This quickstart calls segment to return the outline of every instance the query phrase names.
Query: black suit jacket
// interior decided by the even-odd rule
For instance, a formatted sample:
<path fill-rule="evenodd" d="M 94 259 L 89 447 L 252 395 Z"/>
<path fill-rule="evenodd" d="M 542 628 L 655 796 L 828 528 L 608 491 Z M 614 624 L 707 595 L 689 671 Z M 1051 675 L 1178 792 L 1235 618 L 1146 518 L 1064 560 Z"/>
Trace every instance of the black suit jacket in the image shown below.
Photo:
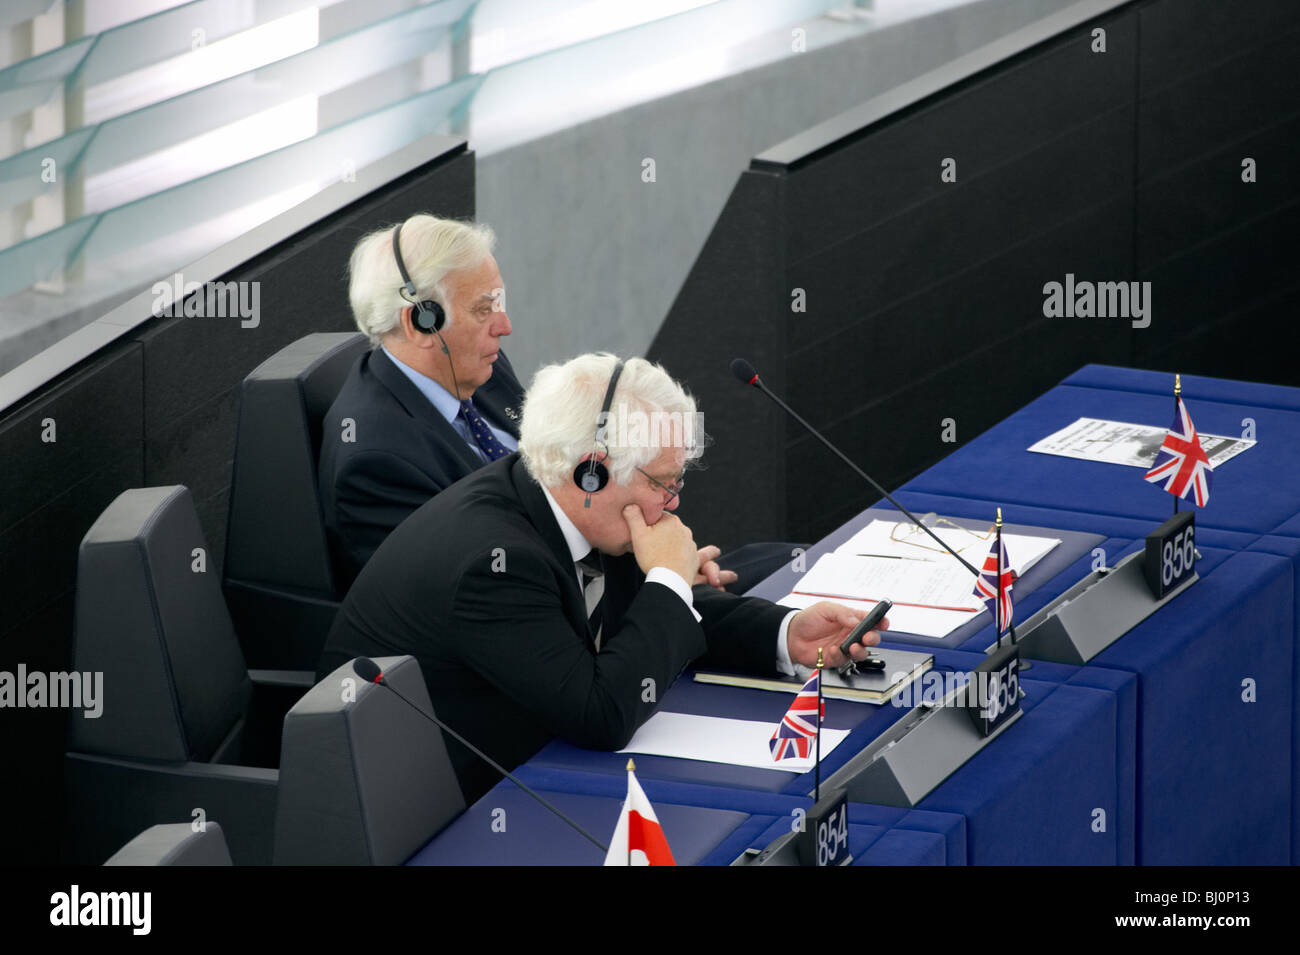
<path fill-rule="evenodd" d="M 448 486 L 482 467 L 483 462 L 381 348 L 372 350 L 359 357 L 324 420 L 318 476 L 321 504 L 340 591 L 344 592 L 387 535 L 415 510 Z M 505 354 L 500 352 L 489 381 L 474 392 L 473 403 L 491 423 L 518 439 L 518 420 L 522 412 L 523 390 Z M 353 419 L 352 441 L 344 441 L 343 419 Z"/>
<path fill-rule="evenodd" d="M 682 669 L 692 660 L 706 654 L 710 665 L 774 675 L 777 632 L 789 609 L 704 588 L 693 591 L 699 623 L 670 588 L 645 582 L 633 556 L 602 557 L 605 580 L 603 643 L 597 653 L 571 554 L 540 486 L 530 478 L 517 453 L 486 466 L 423 505 L 381 544 L 352 587 L 328 636 L 319 670 L 321 678 L 353 657 L 412 654 L 420 664 L 437 715 L 507 768 L 516 767 L 557 735 L 585 748 L 613 750 L 625 745 Z M 449 737 L 446 743 L 467 801 L 473 802 L 499 780 L 496 773 Z"/>

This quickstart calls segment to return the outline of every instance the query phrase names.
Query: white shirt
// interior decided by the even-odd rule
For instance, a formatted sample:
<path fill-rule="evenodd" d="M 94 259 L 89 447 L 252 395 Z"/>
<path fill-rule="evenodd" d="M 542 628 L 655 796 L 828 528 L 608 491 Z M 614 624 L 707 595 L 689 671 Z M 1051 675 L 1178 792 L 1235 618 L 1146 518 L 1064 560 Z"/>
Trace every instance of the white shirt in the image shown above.
<path fill-rule="evenodd" d="M 592 551 L 593 547 L 555 500 L 548 489 L 543 486 L 542 490 L 570 551 L 580 592 L 583 588 L 583 574 L 578 563 Z M 694 608 L 691 588 L 679 574 L 668 568 L 655 566 L 646 575 L 646 583 L 657 583 L 667 587 L 682 600 L 698 622 L 703 618 Z M 777 670 L 790 677 L 796 673 L 789 655 L 787 637 L 790 622 L 799 611 L 795 610 L 786 615 L 779 628 L 777 643 Z"/>

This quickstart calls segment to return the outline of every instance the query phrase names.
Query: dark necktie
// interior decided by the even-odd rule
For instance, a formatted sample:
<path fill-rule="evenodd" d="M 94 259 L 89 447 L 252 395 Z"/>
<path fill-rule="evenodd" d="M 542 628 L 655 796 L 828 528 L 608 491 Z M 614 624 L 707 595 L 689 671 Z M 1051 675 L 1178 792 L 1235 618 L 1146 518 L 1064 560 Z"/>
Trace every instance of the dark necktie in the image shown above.
<path fill-rule="evenodd" d="M 470 432 L 478 446 L 483 452 L 489 462 L 495 461 L 511 453 L 496 437 L 487 423 L 474 407 L 470 399 L 460 401 L 461 415 L 469 426 Z"/>
<path fill-rule="evenodd" d="M 596 647 L 600 648 L 604 587 L 603 572 L 597 552 L 593 549 L 587 556 L 578 562 L 583 582 L 584 598 L 589 615 L 589 624 L 596 637 Z"/>

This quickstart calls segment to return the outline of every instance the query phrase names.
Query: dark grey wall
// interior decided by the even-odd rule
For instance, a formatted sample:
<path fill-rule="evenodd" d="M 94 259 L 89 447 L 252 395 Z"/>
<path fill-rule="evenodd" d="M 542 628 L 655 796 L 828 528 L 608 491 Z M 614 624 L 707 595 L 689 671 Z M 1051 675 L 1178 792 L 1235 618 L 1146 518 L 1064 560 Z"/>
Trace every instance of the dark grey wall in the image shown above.
<path fill-rule="evenodd" d="M 1284 65 L 1300 60 L 1300 6 L 1275 0 L 1249 0 L 1222 8 L 1210 1 L 1152 0 L 1125 5 L 792 162 L 754 161 L 741 179 L 649 352 L 691 385 L 716 441 L 681 510 L 699 539 L 730 546 L 752 539 L 816 540 L 877 498 L 842 463 L 728 374 L 727 363 L 735 354 L 750 358 L 769 385 L 886 486 L 896 486 L 955 449 L 943 435 L 943 420 L 954 419 L 957 445 L 968 441 L 1089 361 L 1300 384 L 1294 364 L 1266 343 L 1285 335 L 1296 297 L 1297 162 L 1294 149 L 1300 81 Z M 1141 330 L 1119 319 L 1043 317 L 1043 285 L 1069 273 L 1082 281 L 1152 281 L 1152 325 Z M 1239 174 L 1243 154 L 1259 160 L 1261 183 L 1244 184 Z M 941 161 L 956 159 L 957 182 L 940 181 Z M 1106 53 L 1092 52 L 1092 29 L 1106 29 Z M 791 312 L 796 287 L 807 294 L 807 313 Z"/>
<path fill-rule="evenodd" d="M 261 318 L 257 328 L 243 328 L 235 319 L 169 318 L 152 320 L 0 417 L 0 635 L 0 670 L 15 671 L 18 663 L 46 672 L 69 669 L 77 547 L 95 518 L 121 491 L 134 487 L 181 483 L 191 488 L 209 546 L 209 571 L 220 578 L 233 450 L 237 388 L 244 375 L 280 348 L 309 332 L 353 329 L 346 296 L 346 263 L 360 235 L 422 209 L 450 217 L 474 217 L 474 154 L 464 151 L 427 163 L 343 208 L 221 276 L 221 280 L 261 282 Z M 7 771 L 0 817 L 18 825 L 6 826 L 6 861 L 53 862 L 56 849 L 63 740 L 67 710 L 15 710 L 0 712 L 0 758 Z M 57 442 L 41 442 L 42 420 L 55 418 Z M 17 842 L 18 859 L 8 855 Z"/>
<path fill-rule="evenodd" d="M 1177 319 L 1157 323 L 1135 338 L 1134 365 L 1300 385 L 1300 366 L 1294 355 L 1294 319 L 1300 311 L 1300 270 L 1297 257 L 1300 223 L 1300 5 L 1288 0 L 1253 0 L 1224 4 L 1209 0 L 1166 0 L 1139 7 L 1141 47 L 1138 84 L 1139 129 L 1137 139 L 1137 268 L 1141 279 L 1152 281 L 1161 314 Z M 1258 182 L 1243 184 L 1241 162 L 1249 156 L 1258 163 Z"/>

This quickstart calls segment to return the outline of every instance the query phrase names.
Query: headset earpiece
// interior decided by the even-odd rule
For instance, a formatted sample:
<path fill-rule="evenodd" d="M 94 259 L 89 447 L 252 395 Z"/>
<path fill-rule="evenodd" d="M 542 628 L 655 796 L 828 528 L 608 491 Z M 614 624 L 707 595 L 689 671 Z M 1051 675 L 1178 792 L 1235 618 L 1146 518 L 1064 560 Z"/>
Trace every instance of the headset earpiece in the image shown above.
<path fill-rule="evenodd" d="M 587 460 L 579 463 L 575 469 L 573 477 L 578 487 L 589 495 L 599 492 L 608 484 L 610 475 L 604 464 L 597 460 L 594 455 Z"/>
<path fill-rule="evenodd" d="M 435 301 L 429 300 L 412 302 L 412 325 L 418 331 L 424 334 L 433 334 L 439 332 L 445 323 L 445 311 L 441 305 Z"/>

